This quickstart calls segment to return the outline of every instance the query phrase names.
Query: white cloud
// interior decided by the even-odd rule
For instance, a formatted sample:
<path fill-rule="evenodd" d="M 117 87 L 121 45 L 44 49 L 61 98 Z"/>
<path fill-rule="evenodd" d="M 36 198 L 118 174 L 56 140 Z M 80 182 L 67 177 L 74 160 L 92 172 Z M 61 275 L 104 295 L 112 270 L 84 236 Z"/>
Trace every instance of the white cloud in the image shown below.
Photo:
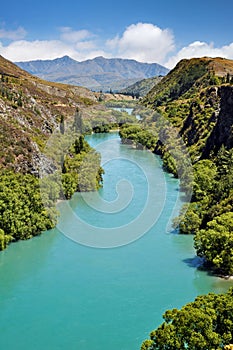
<path fill-rule="evenodd" d="M 207 56 L 208 57 L 222 57 L 226 58 L 233 59 L 233 43 L 230 44 L 219 48 L 214 47 L 213 43 L 207 44 L 209 43 L 199 41 L 195 41 L 187 46 L 182 48 L 177 54 L 169 58 L 165 64 L 168 68 L 173 68 L 180 60 L 185 58 L 188 59 L 188 58 L 201 57 Z"/>
<path fill-rule="evenodd" d="M 95 49 L 97 48 L 96 45 L 96 43 L 92 41 L 81 41 L 83 42 L 79 42 L 75 44 L 75 49 L 81 51 L 83 51 Z"/>
<path fill-rule="evenodd" d="M 104 51 L 95 47 L 94 43 L 86 42 L 81 42 L 75 45 L 69 45 L 59 40 L 41 41 L 31 41 L 22 40 L 18 41 L 15 41 L 7 46 L 3 46 L 0 41 L 0 55 L 14 62 L 17 61 L 27 61 L 40 59 L 44 60 L 49 59 L 53 59 L 67 55 L 79 61 L 94 58 L 98 56 L 103 56 L 108 57 L 108 54 Z"/>
<path fill-rule="evenodd" d="M 66 54 L 69 55 L 73 55 L 75 52 L 71 47 L 66 45 L 60 41 L 56 40 L 46 41 L 38 41 L 40 40 L 32 41 L 21 40 L 19 41 L 15 41 L 11 43 L 7 46 L 0 45 L 0 54 L 8 59 L 12 61 L 23 61 L 41 59 L 53 59 L 62 56 Z"/>
<path fill-rule="evenodd" d="M 79 61 L 93 58 L 100 55 L 108 57 L 110 55 L 103 50 L 104 44 L 102 45 L 97 44 L 97 36 L 85 29 L 76 31 L 69 27 L 61 27 L 59 30 L 59 36 L 57 40 L 36 40 L 32 41 L 26 40 L 20 40 L 20 34 L 24 35 L 24 30 L 20 27 L 17 32 L 0 30 L 0 36 L 6 38 L 6 36 L 11 37 L 13 41 L 7 44 L 0 40 L 0 55 L 12 61 L 25 61 L 41 59 L 43 60 L 48 59 L 53 59 L 67 55 Z"/>
<path fill-rule="evenodd" d="M 15 30 L 8 30 L 1 28 L 0 31 L 0 38 L 3 39 L 14 40 L 18 40 L 23 39 L 26 35 L 27 34 L 26 30 L 22 27 L 19 27 Z"/>
<path fill-rule="evenodd" d="M 135 59 L 142 62 L 162 62 L 166 58 L 167 54 L 171 52 L 174 48 L 174 38 L 172 32 L 168 29 L 162 29 L 155 25 L 148 23 L 136 23 L 138 24 L 133 24 L 127 27 L 125 31 L 121 37 L 117 36 L 111 40 L 107 40 L 107 45 L 111 51 L 113 49 L 118 57 Z"/>
<path fill-rule="evenodd" d="M 85 30 L 73 31 L 72 28 L 68 27 L 60 27 L 61 35 L 60 37 L 62 41 L 66 41 L 71 43 L 75 43 L 83 40 L 89 38 L 93 37 L 93 34 L 87 30 Z"/>
<path fill-rule="evenodd" d="M 233 59 L 233 43 L 220 47 L 215 47 L 213 43 L 208 43 L 200 41 L 193 42 L 173 54 L 175 47 L 175 40 L 172 32 L 168 29 L 162 29 L 155 25 L 150 23 L 138 23 L 128 26 L 121 36 L 118 35 L 111 39 L 104 41 L 96 35 L 85 29 L 79 30 L 74 30 L 70 27 L 60 27 L 58 33 L 57 40 L 36 40 L 32 41 L 26 40 L 21 40 L 27 34 L 23 27 L 19 27 L 15 30 L 10 30 L 0 29 L 0 54 L 1 55 L 12 61 L 24 61 L 40 59 L 53 59 L 67 55 L 79 61 L 93 58 L 97 56 L 112 57 L 117 57 L 133 59 L 143 62 L 156 62 L 172 68 L 183 58 L 201 57 L 205 56 L 214 57 L 218 56 Z M 7 44 L 4 39 L 8 40 Z"/>

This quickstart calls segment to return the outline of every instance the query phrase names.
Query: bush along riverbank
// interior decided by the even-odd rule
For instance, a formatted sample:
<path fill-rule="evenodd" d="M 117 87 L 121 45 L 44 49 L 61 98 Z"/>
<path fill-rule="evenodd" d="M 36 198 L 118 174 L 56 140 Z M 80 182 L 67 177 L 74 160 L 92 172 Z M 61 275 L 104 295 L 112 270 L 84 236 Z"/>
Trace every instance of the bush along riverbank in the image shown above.
<path fill-rule="evenodd" d="M 102 175 L 104 171 L 100 165 L 100 154 L 90 147 L 81 134 L 70 148 L 68 153 L 64 159 L 62 172 L 57 171 L 41 179 L 39 179 L 30 174 L 24 174 L 18 173 L 8 170 L 1 170 L 0 183 L 0 250 L 5 249 L 8 244 L 13 241 L 28 239 L 39 234 L 43 231 L 53 228 L 55 226 L 57 217 L 56 204 L 59 199 L 69 199 L 77 191 L 94 191 L 98 189 L 102 186 Z"/>
<path fill-rule="evenodd" d="M 142 121 L 134 125 L 124 125 L 120 131 L 122 142 L 131 142 L 138 147 L 146 147 L 155 153 L 162 156 L 164 168 L 180 178 L 181 190 L 192 194 L 190 204 L 185 204 L 180 216 L 174 223 L 179 226 L 179 233 L 184 234 L 194 234 L 195 247 L 198 255 L 203 258 L 204 266 L 219 276 L 229 276 L 233 274 L 233 223 L 232 219 L 233 187 L 233 139 L 232 135 L 233 119 L 233 89 L 229 76 L 233 71 L 233 61 L 218 59 L 206 59 L 199 59 L 183 60 L 165 77 L 150 92 L 143 100 L 144 108 L 141 113 Z M 182 136 L 183 144 L 189 153 L 191 164 L 187 163 L 188 158 L 183 155 L 184 148 L 176 136 L 178 134 Z M 230 72 L 219 75 L 220 66 L 226 68 Z"/>
<path fill-rule="evenodd" d="M 181 188 L 188 192 L 192 193 L 190 203 L 184 205 L 179 218 L 175 219 L 174 225 L 178 225 L 180 234 L 193 234 L 196 252 L 203 260 L 203 268 L 218 276 L 231 279 L 233 274 L 233 215 L 232 211 L 233 197 L 233 139 L 232 135 L 233 119 L 233 90 L 231 77 L 233 73 L 233 61 L 219 58 L 214 59 L 205 58 L 199 59 L 183 60 L 149 92 L 143 101 L 144 106 L 152 112 L 146 112 L 141 124 L 141 128 L 129 126 L 122 129 L 121 134 L 123 142 L 141 143 L 145 147 L 147 142 L 141 137 L 142 131 L 147 134 L 146 140 L 156 138 L 156 145 L 149 148 L 154 152 L 162 156 L 164 167 L 175 176 L 179 176 L 181 180 Z M 164 315 L 164 323 L 150 334 L 150 338 L 142 344 L 141 350 L 149 350 L 166 349 L 170 350 L 185 349 L 226 349 L 231 348 L 233 341 L 233 321 L 232 317 L 233 299 L 233 291 L 231 288 L 227 294 L 211 294 L 199 297 L 192 303 L 187 304 L 180 310 L 168 310 Z M 192 164 L 192 174 L 186 174 L 186 167 L 182 163 L 182 153 L 170 136 L 176 132 L 180 134 L 189 153 Z M 170 129 L 166 122 L 170 123 Z"/>

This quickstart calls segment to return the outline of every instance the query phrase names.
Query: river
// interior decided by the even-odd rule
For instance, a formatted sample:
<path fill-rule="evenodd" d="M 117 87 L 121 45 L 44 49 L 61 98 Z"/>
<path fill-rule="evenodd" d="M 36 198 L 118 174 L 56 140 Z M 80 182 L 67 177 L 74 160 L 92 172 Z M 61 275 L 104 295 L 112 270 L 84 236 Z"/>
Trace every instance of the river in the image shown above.
<path fill-rule="evenodd" d="M 61 203 L 59 207 L 61 214 L 60 223 L 57 228 L 30 240 L 12 244 L 4 251 L 0 253 L 0 349 L 13 350 L 139 350 L 142 342 L 150 332 L 162 322 L 162 314 L 167 309 L 181 306 L 191 301 L 199 294 L 226 291 L 231 283 L 210 276 L 196 268 L 197 261 L 193 247 L 193 240 L 191 236 L 182 236 L 167 230 L 167 223 L 175 206 L 177 211 L 180 205 L 178 180 L 163 172 L 159 158 L 144 150 L 136 150 L 121 144 L 117 133 L 89 135 L 88 141 L 102 153 L 105 171 L 104 186 L 99 192 L 100 197 L 94 195 L 92 204 L 79 194 L 75 194 L 71 201 Z M 152 226 L 149 217 L 142 222 L 136 220 L 144 218 L 139 215 L 150 202 L 146 195 L 149 181 L 153 180 L 153 175 L 155 180 L 153 193 L 156 193 L 156 204 L 153 209 L 155 219 Z M 99 230 L 107 228 L 109 236 L 113 235 L 112 240 L 107 237 L 107 243 L 98 237 L 81 232 L 75 235 L 74 229 L 79 223 L 77 218 L 81 218 L 82 223 L 89 222 L 89 227 Z M 114 235 L 117 226 L 120 235 L 123 229 L 125 233 L 118 241 Z M 105 200 L 99 213 L 94 207 L 100 205 L 101 198 Z M 105 207 L 106 201 L 111 201 L 111 209 L 107 212 Z M 138 234 L 138 227 L 144 231 L 142 235 Z M 126 180 L 117 187 L 122 177 Z M 136 223 L 133 231 L 130 225 Z M 122 209 L 117 211 L 121 205 Z"/>

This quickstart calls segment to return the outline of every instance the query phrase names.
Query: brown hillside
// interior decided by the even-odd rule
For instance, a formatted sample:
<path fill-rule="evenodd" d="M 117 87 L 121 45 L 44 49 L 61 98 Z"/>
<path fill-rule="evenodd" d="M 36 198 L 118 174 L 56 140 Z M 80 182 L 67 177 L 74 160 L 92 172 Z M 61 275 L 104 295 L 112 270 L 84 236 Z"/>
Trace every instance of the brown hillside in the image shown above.
<path fill-rule="evenodd" d="M 0 57 L 0 166 L 6 166 L 22 172 L 36 172 L 39 148 L 42 148 L 46 140 L 51 134 L 54 128 L 58 127 L 61 119 L 73 118 L 76 108 L 84 109 L 88 106 L 96 104 L 97 99 L 95 95 L 86 88 L 55 83 L 48 82 L 32 76 L 1 56 Z"/>

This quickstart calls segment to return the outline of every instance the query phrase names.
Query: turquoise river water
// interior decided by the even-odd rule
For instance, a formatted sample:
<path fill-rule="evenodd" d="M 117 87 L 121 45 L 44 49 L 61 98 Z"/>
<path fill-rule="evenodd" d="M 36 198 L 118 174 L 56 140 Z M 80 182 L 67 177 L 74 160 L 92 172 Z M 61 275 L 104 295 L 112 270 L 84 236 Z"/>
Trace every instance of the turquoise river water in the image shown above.
<path fill-rule="evenodd" d="M 150 332 L 162 322 L 162 315 L 165 310 L 174 307 L 178 308 L 192 300 L 199 294 L 226 291 L 231 284 L 211 276 L 195 267 L 199 261 L 195 257 L 192 237 L 178 235 L 166 228 L 174 206 L 176 213 L 180 205 L 178 180 L 163 172 L 159 158 L 146 151 L 132 149 L 121 144 L 117 133 L 92 135 L 87 139 L 93 146 L 98 147 L 104 158 L 107 151 L 107 160 L 105 164 L 104 188 L 100 190 L 101 197 L 110 202 L 117 199 L 116 185 L 122 177 L 128 181 L 119 188 L 119 194 L 124 199 L 115 206 L 122 205 L 122 210 L 105 212 L 105 207 L 99 212 L 92 208 L 80 194 L 76 194 L 71 201 L 58 204 L 61 212 L 60 229 L 56 228 L 30 240 L 11 244 L 7 250 L 0 253 L 0 349 L 11 350 L 139 350 L 142 342 Z M 76 236 L 73 231 L 76 226 L 77 216 L 97 229 L 107 228 L 108 235 L 115 234 L 114 228 L 118 227 L 120 232 L 124 232 L 124 237 L 119 241 L 110 239 L 105 246 L 105 242 L 94 238 L 95 232 L 85 242 L 85 232 Z M 154 177 L 157 202 L 152 209 L 156 218 L 152 226 L 149 216 L 139 217 L 149 202 L 146 196 L 149 181 Z M 139 218 L 134 227 L 129 223 Z M 71 208 L 74 215 L 70 215 L 67 205 Z M 143 235 L 138 234 L 138 229 L 145 231 Z M 94 204 L 99 203 L 100 198 L 96 198 Z M 101 247 L 113 246 L 107 249 L 93 247 Z M 72 233 L 72 240 L 67 238 Z M 130 201 L 127 194 L 131 193 Z M 132 189 L 127 186 L 130 182 Z"/>

